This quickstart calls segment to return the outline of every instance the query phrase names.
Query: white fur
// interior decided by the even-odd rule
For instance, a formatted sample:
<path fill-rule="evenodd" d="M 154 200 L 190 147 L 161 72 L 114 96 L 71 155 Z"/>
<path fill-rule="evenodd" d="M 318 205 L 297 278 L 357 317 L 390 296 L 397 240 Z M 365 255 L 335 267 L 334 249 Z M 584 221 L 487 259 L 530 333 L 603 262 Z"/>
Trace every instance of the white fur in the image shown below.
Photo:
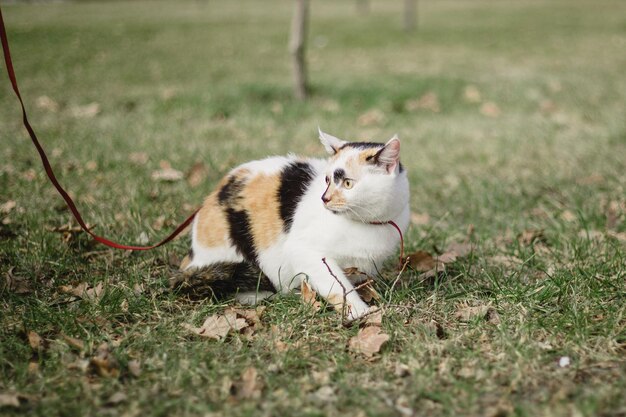
<path fill-rule="evenodd" d="M 344 295 L 347 302 L 349 319 L 356 319 L 367 312 L 368 306 L 360 298 L 353 286 L 343 272 L 344 268 L 355 267 L 373 276 L 386 258 L 394 254 L 401 238 L 395 228 L 387 224 L 378 225 L 370 223 L 393 221 L 405 232 L 410 218 L 408 181 L 406 173 L 399 170 L 399 142 L 397 138 L 392 138 L 397 142 L 385 157 L 384 167 L 376 166 L 366 167 L 360 172 L 353 188 L 341 190 L 347 203 L 335 214 L 322 202 L 321 197 L 327 188 L 325 177 L 346 164 L 347 159 L 358 154 L 358 150 L 345 149 L 337 160 L 306 159 L 315 171 L 315 176 L 297 207 L 289 234 L 282 234 L 273 245 L 258 254 L 259 265 L 278 291 L 286 292 L 299 286 L 305 278 L 316 292 L 325 298 L 343 299 Z M 189 267 L 198 267 L 220 261 L 239 262 L 243 259 L 232 246 L 209 249 L 203 248 L 198 244 L 195 226 L 193 232 L 193 242 L 194 258 Z M 290 156 L 251 162 L 241 166 L 253 172 L 274 173 L 296 158 Z M 320 131 L 320 139 L 330 153 L 343 141 Z M 326 261 L 336 278 L 332 276 L 322 259 Z M 388 165 L 394 165 L 391 172 L 386 171 Z M 242 298 L 250 299 L 249 294 Z"/>

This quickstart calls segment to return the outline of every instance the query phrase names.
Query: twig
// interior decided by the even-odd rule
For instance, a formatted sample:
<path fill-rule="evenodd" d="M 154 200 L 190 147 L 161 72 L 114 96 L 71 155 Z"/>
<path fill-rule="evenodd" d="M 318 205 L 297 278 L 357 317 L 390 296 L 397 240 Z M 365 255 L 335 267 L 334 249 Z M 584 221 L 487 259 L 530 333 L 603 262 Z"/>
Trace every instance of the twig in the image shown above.
<path fill-rule="evenodd" d="M 326 267 L 331 276 L 337 281 L 341 287 L 343 291 L 342 315 L 342 318 L 346 316 L 346 311 L 345 311 L 347 304 L 347 291 L 344 285 L 334 273 L 331 268 L 328 264 L 325 257 L 321 259 L 323 260 L 322 261 Z"/>
<path fill-rule="evenodd" d="M 405 261 L 395 279 L 389 291 L 390 296 L 391 298 L 391 294 L 395 288 L 402 274 L 405 270 L 410 261 L 410 257 L 406 257 Z"/>

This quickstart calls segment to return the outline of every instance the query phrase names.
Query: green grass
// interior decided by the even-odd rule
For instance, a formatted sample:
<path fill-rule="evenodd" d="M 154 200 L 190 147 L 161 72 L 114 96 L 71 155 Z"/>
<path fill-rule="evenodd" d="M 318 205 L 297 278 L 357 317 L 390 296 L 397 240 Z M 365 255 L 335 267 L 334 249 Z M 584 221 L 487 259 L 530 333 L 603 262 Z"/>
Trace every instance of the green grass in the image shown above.
<path fill-rule="evenodd" d="M 30 116 L 57 172 L 96 231 L 120 242 L 136 243 L 143 231 L 154 242 L 197 205 L 229 168 L 247 160 L 289 152 L 323 155 L 316 138 L 316 126 L 344 138 L 385 140 L 397 132 L 403 141 L 403 162 L 410 174 L 413 211 L 431 216 L 427 224 L 413 225 L 406 237 L 408 249 L 442 252 L 448 244 L 471 238 L 476 249 L 433 280 L 423 280 L 413 271 L 404 272 L 400 284 L 390 291 L 395 274 L 391 265 L 377 285 L 388 302 L 382 329 L 392 337 L 373 361 L 348 352 L 347 345 L 357 328 L 343 328 L 335 311 L 310 312 L 294 294 L 267 303 L 261 327 L 252 337 L 233 335 L 220 342 L 198 339 L 183 328 L 225 308 L 208 300 L 193 302 L 167 289 L 173 259 L 183 257 L 188 244 L 186 237 L 156 251 L 130 254 L 95 245 L 83 234 L 66 241 L 49 229 L 69 223 L 71 217 L 46 179 L 21 124 L 19 110 L 4 71 L 0 77 L 0 204 L 15 200 L 17 206 L 0 217 L 0 282 L 9 277 L 27 288 L 22 292 L 0 284 L 0 394 L 21 394 L 21 407 L 2 406 L 0 415 L 244 415 L 623 416 L 626 412 L 626 261 L 624 237 L 626 230 L 626 7 L 621 1 L 420 1 L 419 31 L 410 35 L 400 30 L 402 1 L 374 1 L 369 16 L 357 16 L 353 2 L 313 1 L 309 57 L 313 95 L 307 103 L 293 101 L 287 44 L 291 2 L 156 1 L 20 4 L 3 6 L 17 73 Z M 207 183 L 192 188 L 186 181 L 159 183 L 149 177 L 164 159 L 183 172 L 199 161 L 207 166 Z M 263 386 L 259 399 L 240 400 L 229 389 L 249 366 L 257 368 Z M 105 377 L 79 367 L 107 341 L 120 375 Z M 104 284 L 102 296 L 94 301 L 76 299 L 60 291 L 62 285 Z M 437 96 L 440 111 L 412 110 L 406 104 L 431 92 Z M 500 319 L 459 318 L 468 306 L 490 306 Z M 96 102 L 101 109 L 95 117 L 76 117 L 75 108 Z M 30 348 L 26 334 L 33 330 L 46 341 L 39 351 Z M 492 118 L 479 111 L 486 101 L 495 103 L 501 112 Z M 529 230 L 543 231 L 532 244 L 517 237 Z M 36 103 L 46 95 L 59 105 L 55 112 Z M 480 103 L 464 98 L 468 85 L 480 91 Z M 147 153 L 146 163 L 132 162 L 130 153 Z M 82 340 L 84 349 L 73 348 L 64 335 Z M 132 375 L 128 362 L 140 361 L 141 375 Z M 364 124 L 362 115 L 373 111 L 382 116 Z M 557 366 L 563 355 L 572 359 L 569 368 Z M 127 398 L 113 403 L 108 400 L 120 390 Z M 320 387 L 331 387 L 330 401 L 318 392 Z M 277 339 L 288 345 L 284 352 L 276 348 Z"/>

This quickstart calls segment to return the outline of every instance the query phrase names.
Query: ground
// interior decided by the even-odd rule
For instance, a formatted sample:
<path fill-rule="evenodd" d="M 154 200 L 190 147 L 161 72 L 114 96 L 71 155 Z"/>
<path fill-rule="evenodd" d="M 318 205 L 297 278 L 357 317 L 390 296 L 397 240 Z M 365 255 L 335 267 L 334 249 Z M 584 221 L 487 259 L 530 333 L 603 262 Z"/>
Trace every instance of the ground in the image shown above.
<path fill-rule="evenodd" d="M 191 299 L 167 286 L 173 267 L 187 252 L 188 236 L 151 253 L 109 250 L 72 229 L 71 216 L 47 180 L 21 124 L 19 108 L 4 72 L 0 75 L 0 289 L 0 415 L 172 415 L 207 416 L 285 415 L 376 416 L 399 415 L 460 416 L 626 416 L 626 196 L 626 3 L 608 0 L 420 1 L 417 32 L 402 32 L 402 1 L 373 1 L 369 15 L 357 14 L 355 2 L 312 1 L 309 65 L 313 96 L 305 103 L 293 101 L 287 41 L 292 3 L 275 0 L 216 1 L 63 2 L 2 5 L 16 68 L 29 114 L 59 176 L 97 232 L 127 244 L 152 242 L 165 235 L 194 208 L 231 167 L 247 160 L 289 152 L 323 156 L 316 138 L 317 126 L 344 139 L 386 140 L 397 132 L 402 141 L 402 162 L 410 174 L 413 224 L 405 237 L 407 252 L 422 260 L 399 275 L 391 261 L 376 282 L 384 312 L 380 332 L 390 338 L 367 357 L 350 340 L 364 329 L 343 326 L 335 310 L 311 308 L 296 294 L 265 303 L 261 316 L 237 320 L 243 329 L 210 339 L 191 331 L 213 315 L 219 321 L 231 304 Z"/>

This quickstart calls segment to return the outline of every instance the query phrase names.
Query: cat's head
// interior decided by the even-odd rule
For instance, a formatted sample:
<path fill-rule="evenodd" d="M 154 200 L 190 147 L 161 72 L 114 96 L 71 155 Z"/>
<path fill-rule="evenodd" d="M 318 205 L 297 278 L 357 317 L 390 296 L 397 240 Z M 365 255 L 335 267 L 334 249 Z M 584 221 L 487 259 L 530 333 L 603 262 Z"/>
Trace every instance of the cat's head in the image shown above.
<path fill-rule="evenodd" d="M 405 170 L 400 163 L 400 140 L 396 135 L 385 143 L 363 142 L 347 142 L 319 130 L 321 142 L 331 156 L 325 172 L 326 188 L 321 198 L 325 208 L 339 215 L 343 215 L 362 222 L 382 222 L 390 220 L 399 214 L 408 205 L 409 193 L 408 182 Z"/>

